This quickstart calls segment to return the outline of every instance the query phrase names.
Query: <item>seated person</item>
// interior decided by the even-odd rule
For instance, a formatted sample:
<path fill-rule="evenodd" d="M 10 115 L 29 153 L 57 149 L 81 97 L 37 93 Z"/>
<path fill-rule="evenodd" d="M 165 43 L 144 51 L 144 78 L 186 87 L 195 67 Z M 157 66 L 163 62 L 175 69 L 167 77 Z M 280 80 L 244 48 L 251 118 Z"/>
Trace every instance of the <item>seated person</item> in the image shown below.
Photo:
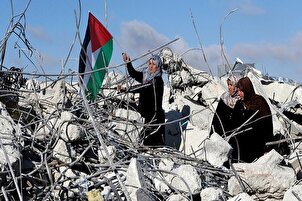
<path fill-rule="evenodd" d="M 256 159 L 262 156 L 264 153 L 269 151 L 269 148 L 264 144 L 273 140 L 273 125 L 272 116 L 269 105 L 266 101 L 262 96 L 255 93 L 253 85 L 251 81 L 248 77 L 244 77 L 239 80 L 237 84 L 238 93 L 240 100 L 236 102 L 234 109 L 234 120 L 239 128 L 241 129 L 237 131 L 236 139 L 238 140 L 238 149 L 234 148 L 233 159 L 235 160 L 237 157 L 240 161 L 247 162 L 252 162 Z M 235 152 L 238 150 L 238 153 Z M 250 120 L 247 122 L 245 121 Z"/>
<path fill-rule="evenodd" d="M 235 129 L 235 125 L 233 119 L 233 113 L 234 107 L 239 97 L 237 94 L 237 90 L 236 86 L 238 79 L 239 81 L 238 76 L 231 74 L 227 80 L 228 91 L 224 92 L 221 96 L 214 115 L 213 117 L 211 129 L 211 133 L 215 132 L 222 136 L 223 137 L 225 137 L 229 135 L 231 130 Z"/>

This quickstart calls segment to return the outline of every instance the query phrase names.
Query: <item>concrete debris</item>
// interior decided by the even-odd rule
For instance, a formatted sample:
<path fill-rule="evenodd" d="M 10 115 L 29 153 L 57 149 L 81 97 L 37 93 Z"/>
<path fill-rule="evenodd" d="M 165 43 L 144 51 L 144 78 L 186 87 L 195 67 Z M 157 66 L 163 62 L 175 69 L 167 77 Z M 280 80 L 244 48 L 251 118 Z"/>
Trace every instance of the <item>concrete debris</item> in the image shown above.
<path fill-rule="evenodd" d="M 167 198 L 167 201 L 187 201 L 190 200 L 182 195 L 178 194 L 174 194 L 170 196 Z"/>
<path fill-rule="evenodd" d="M 9 166 L 13 167 L 13 169 L 18 170 L 20 161 L 19 162 L 20 155 L 20 151 L 19 147 L 23 145 L 19 144 L 18 141 L 21 137 L 22 136 L 22 132 L 19 128 L 19 127 L 13 120 L 6 110 L 2 103 L 0 103 L 0 113 L 1 111 L 0 118 L 1 131 L 0 134 L 0 169 L 2 172 L 5 171 L 6 167 Z M 6 176 L 1 174 L 1 178 Z M 19 142 L 23 144 L 23 141 Z"/>
<path fill-rule="evenodd" d="M 178 190 L 192 194 L 194 194 L 199 193 L 202 188 L 202 183 L 197 171 L 193 166 L 189 165 L 181 165 L 180 167 L 176 168 L 171 171 L 172 174 L 166 177 L 167 180 L 171 185 L 172 186 Z"/>
<path fill-rule="evenodd" d="M 223 190 L 219 188 L 209 187 L 204 189 L 200 192 L 200 196 L 202 201 L 221 201 L 226 200 L 223 194 Z"/>
<path fill-rule="evenodd" d="M 243 192 L 254 194 L 255 199 L 258 198 L 262 200 L 267 200 L 274 199 L 278 200 L 283 198 L 285 191 L 295 184 L 296 180 L 296 175 L 294 171 L 291 167 L 287 167 L 281 164 L 281 157 L 274 149 L 256 161 L 252 163 L 240 163 L 234 164 L 234 166 L 243 184 L 243 190 L 238 179 L 234 176 L 230 178 L 228 185 L 228 190 L 232 195 L 236 195 Z"/>
<path fill-rule="evenodd" d="M 241 193 L 227 200 L 228 201 L 240 201 L 238 200 L 247 201 L 255 201 L 251 196 L 246 193 Z"/>
<path fill-rule="evenodd" d="M 61 139 L 60 138 L 54 146 L 53 151 L 53 157 L 57 158 L 60 161 L 64 163 L 68 163 L 72 162 L 72 158 L 75 157 L 76 154 L 74 149 L 73 148 L 70 144 L 65 142 L 65 141 Z"/>
<path fill-rule="evenodd" d="M 232 148 L 228 142 L 224 140 L 221 136 L 216 133 L 213 133 L 210 137 L 210 138 L 204 141 L 204 145 L 202 150 L 201 148 L 201 155 L 205 155 L 204 156 L 203 160 L 207 161 L 212 165 L 215 167 L 222 167 L 225 162 L 227 162 L 230 156 L 232 149 Z M 219 149 L 216 148 L 219 147 Z"/>
<path fill-rule="evenodd" d="M 147 185 L 147 184 L 144 178 L 144 174 L 141 166 L 137 159 L 133 158 L 132 158 L 128 167 L 126 181 L 125 183 L 128 191 L 130 195 L 131 200 L 137 201 L 142 200 L 151 201 L 156 200 L 152 193 L 148 190 Z"/>
<path fill-rule="evenodd" d="M 127 188 L 134 188 L 136 189 L 141 188 L 145 188 L 147 187 L 144 179 L 144 176 L 141 165 L 140 164 L 137 160 L 138 159 L 132 158 L 128 167 L 126 180 L 126 184 Z"/>
<path fill-rule="evenodd" d="M 302 196 L 302 185 L 298 184 L 299 185 L 296 185 L 288 189 L 285 193 L 283 199 L 283 201 L 301 200 Z"/>
<path fill-rule="evenodd" d="M 64 141 L 68 142 L 72 142 L 79 141 L 84 135 L 84 131 L 80 124 L 76 123 L 76 119 L 75 115 L 67 111 L 63 111 L 65 112 L 62 112 L 59 121 L 58 131 L 60 132 L 60 136 Z"/>
<path fill-rule="evenodd" d="M 108 162 L 108 158 L 106 154 L 104 149 L 102 148 L 101 147 L 98 151 L 98 158 L 101 164 L 102 162 L 104 165 L 104 163 Z M 111 159 L 115 159 L 116 153 L 116 148 L 113 146 L 109 146 L 107 147 L 106 147 L 109 153 L 109 158 Z"/>
<path fill-rule="evenodd" d="M 144 120 L 137 111 L 137 95 L 117 92 L 116 88 L 118 84 L 129 86 L 134 82 L 129 77 L 121 75 L 115 68 L 109 68 L 100 91 L 95 101 L 89 101 L 81 95 L 80 83 L 74 81 L 81 76 L 76 73 L 53 75 L 24 73 L 20 68 L 13 67 L 3 71 L 1 65 L 0 88 L 0 200 L 116 200 L 167 200 L 171 201 L 190 200 L 302 200 L 301 186 L 298 184 L 301 178 L 302 102 L 302 88 L 300 84 L 271 79 L 248 64 L 240 64 L 240 71 L 236 68 L 217 77 L 187 65 L 181 57 L 175 54 L 167 46 L 159 52 L 164 64 L 164 71 L 168 76 L 164 90 L 163 107 L 165 114 L 165 140 L 166 146 L 158 147 L 142 146 L 140 138 L 145 125 Z M 237 73 L 250 78 L 257 93 L 264 97 L 272 111 L 274 140 L 265 144 L 274 148 L 252 163 L 232 163 L 230 156 L 232 149 L 226 137 L 214 133 L 210 135 L 212 121 L 220 97 L 227 89 L 227 79 L 230 73 Z M 11 23 L 21 31 L 25 31 L 24 25 Z M 31 48 L 27 38 L 21 38 L 27 47 Z M 0 48 L 1 53 L 5 52 L 5 45 Z M 17 36 L 26 37 L 25 33 L 21 33 Z"/>
<path fill-rule="evenodd" d="M 171 88 L 165 87 L 163 105 L 166 115 L 166 131 L 165 138 L 167 147 L 155 148 L 141 146 L 138 139 L 143 128 L 143 119 L 135 108 L 135 96 L 127 96 L 108 89 L 103 91 L 106 95 L 90 106 L 91 115 L 83 104 L 77 83 L 69 83 L 63 80 L 47 83 L 40 81 L 28 80 L 26 88 L 20 89 L 17 110 L 7 109 L 9 105 L 1 104 L 1 140 L 3 145 L 0 150 L 2 172 L 0 181 L 3 186 L 7 186 L 0 194 L 16 199 L 21 196 L 16 189 L 22 192 L 22 196 L 27 199 L 34 197 L 38 200 L 51 199 L 65 199 L 79 196 L 81 199 L 128 200 L 193 200 L 197 199 L 208 200 L 264 199 L 281 200 L 285 194 L 301 176 L 300 147 L 300 120 L 288 114 L 300 115 L 300 96 L 288 103 L 278 94 L 283 92 L 275 91 L 274 97 L 278 97 L 277 101 L 270 97 L 269 84 L 264 85 L 250 68 L 248 75 L 256 86 L 257 92 L 265 95 L 273 112 L 274 125 L 274 133 L 284 137 L 272 143 L 285 143 L 290 148 L 290 155 L 278 150 L 269 152 L 253 163 L 241 163 L 233 164 L 234 170 L 227 165 L 232 148 L 225 138 L 215 133 L 209 135 L 212 120 L 219 96 L 226 90 L 226 77 L 212 78 L 204 72 L 197 71 L 178 60 L 178 69 L 186 72 L 171 71 L 177 81 L 171 80 Z M 109 72 L 104 86 L 116 83 L 124 77 Z M 13 182 L 16 177 L 24 183 L 22 191 L 18 184 Z M 188 77 L 188 73 L 194 77 Z"/>

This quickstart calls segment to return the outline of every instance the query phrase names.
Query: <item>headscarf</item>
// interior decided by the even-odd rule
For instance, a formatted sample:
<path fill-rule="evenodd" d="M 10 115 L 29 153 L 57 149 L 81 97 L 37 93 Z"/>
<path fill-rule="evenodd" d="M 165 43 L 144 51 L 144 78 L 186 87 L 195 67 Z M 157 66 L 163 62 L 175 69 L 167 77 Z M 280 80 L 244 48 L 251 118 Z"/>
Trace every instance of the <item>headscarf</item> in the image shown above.
<path fill-rule="evenodd" d="M 234 87 L 235 85 L 235 89 L 234 94 L 230 94 L 229 91 L 226 92 L 222 94 L 221 98 L 224 102 L 227 105 L 232 108 L 234 108 L 234 107 L 236 103 L 239 98 L 237 94 L 237 86 L 236 88 L 237 82 L 239 77 L 234 75 L 235 74 L 231 74 L 228 78 L 227 80 L 231 82 Z"/>
<path fill-rule="evenodd" d="M 243 102 L 246 108 L 250 110 L 256 111 L 259 110 L 260 117 L 261 116 L 269 115 L 271 114 L 270 109 L 267 102 L 266 101 L 262 96 L 256 94 L 252 83 L 250 79 L 248 77 L 244 77 L 239 80 L 237 84 L 238 89 L 239 89 L 244 92 L 244 98 Z"/>
<path fill-rule="evenodd" d="M 149 68 L 148 66 L 144 71 L 143 83 L 147 83 L 154 79 L 154 78 L 162 75 L 162 63 L 161 59 L 159 55 L 152 55 L 150 59 L 148 61 L 152 59 L 152 61 L 153 59 L 155 63 L 157 67 L 157 68 L 156 72 L 152 73 L 150 73 Z"/>
<path fill-rule="evenodd" d="M 232 96 L 234 96 L 237 92 L 237 87 L 236 86 L 239 79 L 237 75 L 236 77 L 234 74 L 231 74 L 227 80 L 231 82 L 234 87 L 235 85 L 235 89 L 234 94 L 229 94 Z"/>
<path fill-rule="evenodd" d="M 245 78 L 242 78 L 238 81 L 237 86 L 240 90 L 244 92 L 244 102 L 247 103 L 251 101 L 251 100 L 255 95 L 254 87 L 253 86 L 251 80 L 247 77 L 243 77 Z"/>

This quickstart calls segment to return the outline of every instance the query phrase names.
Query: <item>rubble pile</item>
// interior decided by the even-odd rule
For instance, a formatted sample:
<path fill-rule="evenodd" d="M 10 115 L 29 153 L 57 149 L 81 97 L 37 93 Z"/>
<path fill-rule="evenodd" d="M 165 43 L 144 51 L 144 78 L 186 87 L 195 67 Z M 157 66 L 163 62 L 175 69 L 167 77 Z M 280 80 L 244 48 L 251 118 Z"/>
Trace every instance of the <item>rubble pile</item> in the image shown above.
<path fill-rule="evenodd" d="M 301 137 L 301 107 L 302 99 L 301 86 L 266 79 L 259 71 L 247 65 L 240 74 L 250 77 L 258 93 L 266 98 L 273 114 L 274 132 L 276 136 L 281 135 L 280 139 L 270 143 L 274 145 L 286 144 L 290 150 L 290 154 L 286 154 L 282 149 L 274 149 L 252 163 L 229 163 L 229 168 L 224 166 L 228 161 L 232 148 L 224 138 L 217 134 L 209 135 L 212 120 L 220 95 L 227 90 L 226 83 L 227 76 L 215 77 L 186 65 L 185 61 L 166 48 L 161 51 L 161 57 L 165 64 L 164 69 L 169 77 L 163 101 L 166 117 L 166 147 L 151 147 L 141 146 L 138 140 L 139 134 L 143 127 L 143 120 L 135 108 L 136 95 L 118 92 L 114 89 L 118 83 L 126 84 L 126 77 L 109 71 L 104 84 L 104 88 L 95 102 L 89 102 L 81 95 L 78 84 L 70 81 L 69 76 L 62 76 L 53 81 L 44 81 L 32 79 L 19 79 L 14 81 L 18 86 L 7 85 L 0 100 L 9 100 L 17 95 L 17 102 L 0 102 L 0 163 L 1 171 L 0 182 L 1 186 L 0 195 L 1 200 L 170 200 L 285 200 L 302 199 L 302 189 L 299 181 L 301 177 L 300 145 Z M 16 68 L 9 72 L 16 72 Z"/>
<path fill-rule="evenodd" d="M 137 60 L 164 47 L 159 53 L 164 64 L 163 69 L 167 78 L 164 92 L 163 107 L 165 111 L 165 147 L 149 147 L 140 145 L 139 136 L 144 127 L 143 119 L 137 111 L 137 94 L 118 93 L 115 87 L 119 84 L 127 86 L 133 82 L 130 78 L 115 72 L 116 67 L 109 67 L 102 88 L 95 101 L 90 102 L 82 95 L 79 83 L 75 82 L 80 75 L 75 72 L 68 74 L 51 75 L 34 73 L 24 72 L 22 67 L 5 68 L 5 56 L 12 38 L 16 39 L 13 48 L 29 60 L 30 65 L 42 68 L 41 64 L 36 65 L 31 59 L 33 55 L 41 56 L 26 37 L 26 21 L 25 14 L 30 2 L 21 14 L 15 15 L 12 6 L 12 17 L 4 37 L 0 42 L 1 61 L 0 81 L 0 200 L 87 200 L 91 201 L 114 200 L 142 200 L 146 201 L 161 200 L 175 201 L 198 200 L 208 201 L 221 200 L 235 201 L 242 200 L 261 200 L 282 201 L 302 200 L 301 170 L 302 98 L 302 88 L 300 84 L 287 79 L 276 79 L 263 75 L 250 64 L 236 63 L 220 76 L 215 76 L 188 66 L 180 56 L 174 54 L 167 46 L 175 40 L 145 54 Z M 275 140 L 266 144 L 275 148 L 252 163 L 232 163 L 230 159 L 232 149 L 227 139 L 215 133 L 210 135 L 211 123 L 221 94 L 227 90 L 226 81 L 230 73 L 234 73 L 249 77 L 253 84 L 257 94 L 262 95 L 268 103 L 272 112 Z M 66 60 L 68 60 L 74 44 L 73 43 Z"/>

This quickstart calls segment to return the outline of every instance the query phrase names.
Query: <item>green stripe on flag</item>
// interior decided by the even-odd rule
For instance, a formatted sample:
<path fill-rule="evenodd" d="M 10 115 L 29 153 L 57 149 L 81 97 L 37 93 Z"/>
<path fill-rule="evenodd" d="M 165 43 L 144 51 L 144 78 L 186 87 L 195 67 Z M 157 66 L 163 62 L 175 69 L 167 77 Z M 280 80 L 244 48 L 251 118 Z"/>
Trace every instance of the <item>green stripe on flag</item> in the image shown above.
<path fill-rule="evenodd" d="M 99 92 L 103 82 L 105 76 L 107 72 L 106 68 L 109 64 L 112 55 L 113 47 L 113 41 L 111 38 L 105 45 L 101 47 L 94 66 L 93 67 L 93 71 L 97 70 L 99 71 L 97 71 L 92 73 L 89 80 L 87 84 L 87 88 L 86 93 L 88 95 L 88 99 L 93 100 L 95 100 Z M 98 69 L 102 69 L 104 70 L 100 70 Z"/>

